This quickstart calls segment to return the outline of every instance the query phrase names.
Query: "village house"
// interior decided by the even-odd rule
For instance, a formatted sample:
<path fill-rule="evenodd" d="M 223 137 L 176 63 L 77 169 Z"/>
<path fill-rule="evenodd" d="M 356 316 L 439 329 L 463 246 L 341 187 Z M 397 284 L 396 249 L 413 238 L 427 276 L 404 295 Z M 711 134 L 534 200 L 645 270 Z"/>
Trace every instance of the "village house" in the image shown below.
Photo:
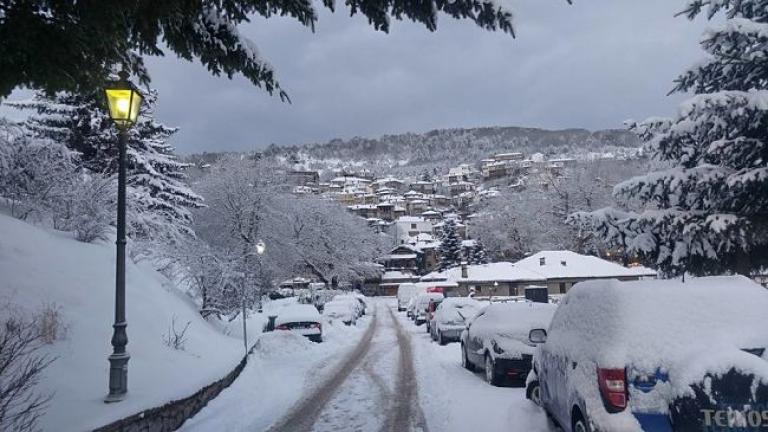
<path fill-rule="evenodd" d="M 445 281 L 457 283 L 456 288 L 445 293 L 446 296 L 467 296 L 470 292 L 474 292 L 476 296 L 522 296 L 526 287 L 534 285 L 541 285 L 546 282 L 543 276 L 538 273 L 516 266 L 508 262 L 498 262 L 489 264 L 473 265 L 462 264 L 462 266 L 449 269 L 443 272 L 433 272 L 421 277 L 421 282 L 430 282 Z"/>
<path fill-rule="evenodd" d="M 428 221 L 421 217 L 413 216 L 404 216 L 396 219 L 394 226 L 394 236 L 396 244 L 406 244 L 413 238 L 422 233 L 429 234 L 433 234 L 433 226 L 432 222 Z"/>
<path fill-rule="evenodd" d="M 515 265 L 521 268 L 538 273 L 545 279 L 550 294 L 564 294 L 576 283 L 587 280 L 602 279 L 617 279 L 623 281 L 636 280 L 648 278 L 655 278 L 657 275 L 656 271 L 641 266 L 627 267 L 593 256 L 583 255 L 570 251 L 565 250 L 561 251 L 542 251 L 516 262 Z"/>

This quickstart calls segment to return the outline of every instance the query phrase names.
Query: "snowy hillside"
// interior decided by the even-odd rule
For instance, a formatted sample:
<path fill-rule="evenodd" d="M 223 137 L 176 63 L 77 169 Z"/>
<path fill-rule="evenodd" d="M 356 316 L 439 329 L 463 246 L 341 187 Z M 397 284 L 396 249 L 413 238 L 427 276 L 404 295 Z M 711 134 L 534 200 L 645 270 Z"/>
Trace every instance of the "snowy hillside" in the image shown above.
<path fill-rule="evenodd" d="M 127 270 L 127 307 L 129 366 L 129 397 L 120 403 L 107 405 L 101 401 L 107 393 L 108 365 L 107 357 L 110 353 L 114 305 L 114 247 L 112 243 L 86 244 L 74 241 L 65 233 L 41 229 L 4 215 L 0 217 L 0 315 L 13 310 L 29 315 L 38 313 L 46 307 L 58 308 L 67 331 L 65 337 L 45 347 L 46 351 L 58 358 L 46 371 L 40 389 L 46 392 L 55 392 L 47 414 L 40 424 L 43 430 L 78 431 L 94 428 L 126 415 L 187 395 L 223 376 L 233 368 L 244 354 L 241 340 L 223 334 L 199 316 L 193 303 L 169 285 L 162 276 L 151 269 L 129 264 Z M 190 323 L 184 350 L 175 350 L 162 343 L 175 316 L 178 329 Z"/>
<path fill-rule="evenodd" d="M 479 128 L 434 130 L 422 134 L 408 133 L 371 138 L 354 137 L 348 140 L 335 139 L 328 142 L 303 146 L 270 146 L 265 153 L 269 156 L 290 156 L 305 164 L 307 168 L 318 169 L 339 165 L 370 169 L 377 173 L 386 172 L 390 174 L 416 174 L 425 169 L 443 168 L 460 163 L 475 163 L 494 154 L 507 152 L 540 153 L 553 157 L 571 157 L 583 159 L 611 156 L 620 159 L 631 157 L 637 153 L 641 144 L 636 135 L 624 130 L 614 130 L 590 131 L 583 129 L 549 130 L 518 127 L 483 127 Z"/>

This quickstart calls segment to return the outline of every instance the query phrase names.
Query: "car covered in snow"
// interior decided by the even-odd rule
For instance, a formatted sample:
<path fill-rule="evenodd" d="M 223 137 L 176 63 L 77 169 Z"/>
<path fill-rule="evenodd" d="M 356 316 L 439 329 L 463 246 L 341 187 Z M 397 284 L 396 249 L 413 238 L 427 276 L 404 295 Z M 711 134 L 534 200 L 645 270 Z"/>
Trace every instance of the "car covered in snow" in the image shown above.
<path fill-rule="evenodd" d="M 444 299 L 444 297 L 437 297 L 439 298 L 434 298 L 430 300 L 427 307 L 426 316 L 426 332 L 432 335 L 431 327 L 432 321 L 437 310 Z"/>
<path fill-rule="evenodd" d="M 326 303 L 322 314 L 331 322 L 335 320 L 343 322 L 346 325 L 355 325 L 358 317 L 356 308 L 355 308 L 353 303 L 346 301 L 331 301 Z"/>
<path fill-rule="evenodd" d="M 478 369 L 484 370 L 486 379 L 490 385 L 499 386 L 507 384 L 523 386 L 532 366 L 532 357 L 537 346 L 529 340 L 531 330 L 548 326 L 558 306 L 546 303 L 524 302 L 509 302 L 507 303 L 491 303 L 474 316 L 460 336 L 462 360 L 462 366 L 471 371 Z"/>
<path fill-rule="evenodd" d="M 286 306 L 280 309 L 274 323 L 276 331 L 290 331 L 306 337 L 315 342 L 322 342 L 322 318 L 315 306 L 307 304 L 297 304 L 299 303 Z"/>
<path fill-rule="evenodd" d="M 412 283 L 403 283 L 398 286 L 397 295 L 398 312 L 406 311 L 408 305 L 410 301 L 420 293 L 426 292 L 426 288 L 416 284 Z"/>
<path fill-rule="evenodd" d="M 437 341 L 440 345 L 444 345 L 450 342 L 459 342 L 461 334 L 466 326 L 466 322 L 472 319 L 485 305 L 479 301 L 466 297 L 449 297 L 442 301 L 438 307 L 429 323 L 430 327 L 430 334 L 433 340 Z"/>
<path fill-rule="evenodd" d="M 425 323 L 427 319 L 427 312 L 431 301 L 438 300 L 442 300 L 445 296 L 441 293 L 437 292 L 427 292 L 418 295 L 414 300 L 412 316 L 414 317 L 414 321 L 417 326 Z"/>
<path fill-rule="evenodd" d="M 333 297 L 332 301 L 337 303 L 344 302 L 348 303 L 355 311 L 357 317 L 365 315 L 366 303 L 357 296 L 350 294 L 341 294 Z"/>
<path fill-rule="evenodd" d="M 715 430 L 764 431 L 768 426 L 768 290 L 741 276 L 691 278 L 684 282 L 677 280 L 620 282 L 615 280 L 582 282 L 576 285 L 565 295 L 549 327 L 531 330 L 530 341 L 539 343 L 534 370 L 528 378 L 526 395 L 538 404 L 566 431 L 700 431 Z"/>

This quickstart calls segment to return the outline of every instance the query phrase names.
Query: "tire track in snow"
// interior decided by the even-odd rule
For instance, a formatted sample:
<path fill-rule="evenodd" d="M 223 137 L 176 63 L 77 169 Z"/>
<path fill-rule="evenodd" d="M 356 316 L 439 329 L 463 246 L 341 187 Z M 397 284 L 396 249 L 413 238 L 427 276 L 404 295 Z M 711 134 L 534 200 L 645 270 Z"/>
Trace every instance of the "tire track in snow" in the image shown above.
<path fill-rule="evenodd" d="M 392 308 L 388 309 L 396 331 L 400 354 L 397 385 L 395 391 L 396 399 L 390 415 L 381 432 L 423 431 L 428 432 L 425 416 L 419 405 L 418 391 L 410 335 L 403 329 Z"/>
<path fill-rule="evenodd" d="M 271 432 L 280 432 L 284 431 L 299 432 L 305 432 L 310 431 L 326 405 L 333 397 L 338 389 L 346 380 L 349 375 L 364 359 L 371 347 L 371 342 L 378 325 L 378 306 L 373 314 L 373 320 L 357 347 L 336 369 L 329 379 L 305 397 L 282 419 L 267 430 Z"/>

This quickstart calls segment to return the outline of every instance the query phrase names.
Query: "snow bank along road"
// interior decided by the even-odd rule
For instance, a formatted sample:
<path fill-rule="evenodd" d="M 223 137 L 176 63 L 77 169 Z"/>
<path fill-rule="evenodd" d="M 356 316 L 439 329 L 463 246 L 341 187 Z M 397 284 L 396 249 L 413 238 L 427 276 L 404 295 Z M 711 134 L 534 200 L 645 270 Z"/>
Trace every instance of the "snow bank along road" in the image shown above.
<path fill-rule="evenodd" d="M 322 432 L 345 431 L 427 431 L 426 424 L 423 414 L 418 407 L 417 386 L 412 355 L 410 336 L 402 327 L 390 308 L 380 301 L 374 301 L 373 321 L 357 348 L 344 360 L 339 372 L 309 394 L 291 410 L 287 416 L 273 426 L 270 431 Z"/>
<path fill-rule="evenodd" d="M 393 299 L 371 299 L 371 313 L 355 327 L 340 327 L 328 332 L 329 341 L 322 344 L 290 344 L 285 335 L 275 335 L 268 362 L 256 362 L 247 368 L 236 383 L 181 429 L 188 431 L 285 432 L 463 432 L 551 432 L 544 413 L 524 398 L 524 389 L 492 387 L 485 382 L 481 373 L 473 373 L 461 368 L 459 343 L 441 346 L 431 341 L 423 326 L 416 326 L 402 314 L 396 313 Z"/>

